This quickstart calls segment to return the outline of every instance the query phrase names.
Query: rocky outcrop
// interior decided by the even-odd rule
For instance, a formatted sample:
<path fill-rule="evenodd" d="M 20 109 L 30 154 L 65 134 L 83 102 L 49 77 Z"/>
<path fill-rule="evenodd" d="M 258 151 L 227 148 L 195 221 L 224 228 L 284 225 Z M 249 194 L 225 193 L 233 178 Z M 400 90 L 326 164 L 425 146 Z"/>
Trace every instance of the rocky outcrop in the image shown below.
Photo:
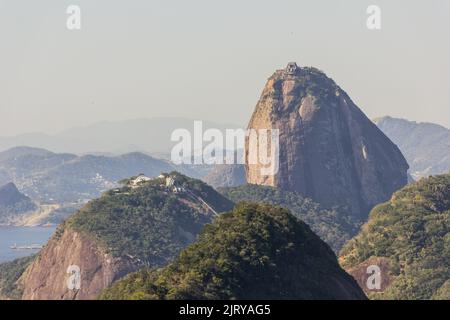
<path fill-rule="evenodd" d="M 356 280 L 358 284 L 367 295 L 374 293 L 382 292 L 390 285 L 392 280 L 390 274 L 390 267 L 389 260 L 383 257 L 371 257 L 365 261 L 351 268 L 344 270 L 348 273 Z M 375 283 L 374 277 L 379 277 L 379 284 Z"/>
<path fill-rule="evenodd" d="M 28 197 L 20 192 L 17 188 L 14 183 L 9 183 L 5 185 L 0 187 L 0 225 L 7 225 L 14 224 L 18 220 L 38 209 L 37 205 Z"/>
<path fill-rule="evenodd" d="M 192 243 L 205 224 L 209 223 L 221 212 L 231 210 L 234 204 L 209 186 L 200 181 L 186 177 L 176 172 L 172 172 L 155 179 L 143 180 L 138 186 L 131 183 L 135 178 L 124 181 L 124 187 L 107 191 L 99 199 L 93 200 L 65 221 L 21 278 L 24 290 L 23 299 L 41 300 L 46 299 L 56 300 L 65 299 L 95 299 L 101 291 L 128 273 L 144 267 L 161 267 L 172 261 L 185 247 Z M 81 281 L 78 289 L 73 291 L 68 281 L 76 280 L 70 270 L 77 271 Z"/>
<path fill-rule="evenodd" d="M 78 300 L 95 299 L 103 289 L 130 272 L 137 270 L 137 264 L 130 259 L 122 258 L 115 258 L 107 253 L 105 249 L 85 235 L 69 228 L 59 231 L 62 235 L 53 237 L 39 256 L 26 271 L 21 280 L 24 286 L 23 300 Z M 68 283 L 72 275 L 69 271 L 70 266 L 79 266 L 81 283 L 78 289 L 69 287 Z"/>
<path fill-rule="evenodd" d="M 221 165 L 216 165 L 212 171 L 205 177 L 202 180 L 215 188 L 230 187 L 235 187 L 240 186 L 246 184 L 246 180 L 245 169 L 244 165 L 240 164 L 227 165 L 226 163 Z"/>
<path fill-rule="evenodd" d="M 299 193 L 316 201 L 325 206 L 346 206 L 352 215 L 364 218 L 373 206 L 389 199 L 392 193 L 406 184 L 408 165 L 400 151 L 364 114 L 353 102 L 346 93 L 321 71 L 313 68 L 300 68 L 291 63 L 286 70 L 278 70 L 269 79 L 248 125 L 248 129 L 278 129 L 280 134 L 279 139 L 279 172 L 272 176 L 264 176 L 261 172 L 262 165 L 248 163 L 249 145 L 247 140 L 247 162 L 246 167 L 248 183 L 274 186 Z"/>
<path fill-rule="evenodd" d="M 13 183 L 9 183 L 5 185 L 0 187 L 0 207 L 13 207 L 26 201 L 29 206 L 29 207 L 34 208 L 31 199 L 21 193 Z"/>

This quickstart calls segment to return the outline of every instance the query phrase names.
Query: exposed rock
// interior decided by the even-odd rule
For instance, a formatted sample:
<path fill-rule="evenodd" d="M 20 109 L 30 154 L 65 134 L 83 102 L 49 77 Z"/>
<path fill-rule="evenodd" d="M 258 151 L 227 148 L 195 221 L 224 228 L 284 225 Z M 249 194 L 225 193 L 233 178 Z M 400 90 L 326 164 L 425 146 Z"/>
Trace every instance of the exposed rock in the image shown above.
<path fill-rule="evenodd" d="M 375 292 L 382 292 L 389 286 L 391 282 L 390 271 L 390 267 L 389 260 L 385 258 L 381 257 L 372 257 L 354 267 L 345 270 L 358 282 L 358 285 L 362 288 L 364 292 L 368 295 Z M 375 266 L 380 269 L 379 275 L 380 281 L 380 285 L 378 289 L 376 286 L 370 287 L 368 285 L 368 281 L 371 281 L 370 277 L 375 275 L 376 276 L 374 271 L 370 269 L 371 266 Z"/>
<path fill-rule="evenodd" d="M 60 227 L 24 274 L 22 279 L 24 290 L 23 299 L 94 299 L 105 288 L 128 273 L 144 267 L 161 267 L 172 261 L 182 249 L 192 243 L 205 224 L 211 223 L 214 216 L 233 207 L 233 203 L 199 180 L 191 179 L 175 172 L 143 182 L 137 186 L 130 187 L 126 181 L 124 187 L 108 191 L 100 198 L 92 201 L 72 216 Z M 78 291 L 70 290 L 67 284 L 69 266 L 79 266 L 81 273 L 81 285 Z"/>
<path fill-rule="evenodd" d="M 406 184 L 408 165 L 400 151 L 353 102 L 346 93 L 321 71 L 313 68 L 289 68 L 289 70 L 278 70 L 269 79 L 248 125 L 248 129 L 278 129 L 280 133 L 280 153 L 279 170 L 276 175 L 266 176 L 261 174 L 261 165 L 248 163 L 248 140 L 247 144 L 247 179 L 248 183 L 274 186 L 297 192 L 316 201 L 325 206 L 346 206 L 352 215 L 364 218 L 373 206 L 388 199 L 392 193 Z"/>
<path fill-rule="evenodd" d="M 226 187 L 235 187 L 246 184 L 245 166 L 240 164 L 232 165 L 228 165 L 224 164 L 222 165 L 216 165 L 212 171 L 208 175 L 202 179 L 204 181 L 215 188 Z"/>
<path fill-rule="evenodd" d="M 0 225 L 6 225 L 11 223 L 34 211 L 38 208 L 36 204 L 28 197 L 20 192 L 17 188 L 12 182 L 0 187 Z"/>
<path fill-rule="evenodd" d="M 21 280 L 25 285 L 22 299 L 29 300 L 70 300 L 75 299 L 79 300 L 94 299 L 106 287 L 118 279 L 130 272 L 137 270 L 136 266 L 130 259 L 122 258 L 115 258 L 100 247 L 86 236 L 67 227 L 62 233 L 61 237 L 53 237 L 46 246 L 40 255 L 26 271 Z M 67 273 L 68 268 L 73 265 L 79 266 L 81 271 L 81 285 L 80 290 L 70 290 L 67 282 L 71 274 Z"/>

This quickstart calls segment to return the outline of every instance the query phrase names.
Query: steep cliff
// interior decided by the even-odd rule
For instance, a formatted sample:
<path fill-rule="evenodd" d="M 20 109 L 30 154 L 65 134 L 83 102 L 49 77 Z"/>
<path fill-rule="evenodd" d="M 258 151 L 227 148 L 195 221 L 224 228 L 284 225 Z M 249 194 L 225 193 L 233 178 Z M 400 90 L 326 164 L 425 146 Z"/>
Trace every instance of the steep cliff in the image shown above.
<path fill-rule="evenodd" d="M 224 164 L 216 165 L 202 180 L 215 188 L 228 187 L 235 187 L 243 185 L 246 183 L 245 169 L 244 165 L 240 164 L 234 164 L 230 165 Z"/>
<path fill-rule="evenodd" d="M 374 120 L 378 127 L 395 143 L 396 143 L 406 158 L 410 166 L 410 171 L 411 175 L 415 180 L 432 175 L 443 174 L 450 170 L 450 129 L 444 127 L 433 123 L 424 123 L 411 121 L 389 117 L 383 117 Z"/>
<path fill-rule="evenodd" d="M 300 68 L 291 63 L 286 70 L 278 70 L 269 79 L 248 125 L 248 129 L 278 129 L 280 133 L 279 142 L 279 172 L 272 176 L 264 176 L 261 172 L 262 165 L 249 163 L 248 158 L 246 167 L 248 183 L 274 186 L 299 193 L 314 200 L 327 207 L 338 206 L 346 206 L 352 215 L 364 218 L 373 206 L 388 199 L 392 193 L 406 184 L 408 164 L 399 150 L 364 114 L 353 102 L 347 94 L 331 79 L 322 72 L 313 68 Z M 249 144 L 247 140 L 247 157 Z"/>
<path fill-rule="evenodd" d="M 50 240 L 43 251 L 26 271 L 21 280 L 25 284 L 22 300 L 65 300 L 78 299 L 82 300 L 95 298 L 107 286 L 129 273 L 137 270 L 138 264 L 128 257 L 115 257 L 105 249 L 87 236 L 68 227 L 59 230 L 59 234 Z M 68 282 L 71 275 L 68 271 L 69 266 L 77 266 L 81 269 L 80 290 L 69 289 Z"/>
<path fill-rule="evenodd" d="M 205 224 L 211 222 L 216 213 L 231 209 L 233 204 L 204 183 L 173 172 L 165 177 L 155 179 L 136 185 L 129 181 L 127 185 L 122 188 L 109 191 L 100 198 L 89 203 L 61 226 L 22 277 L 24 288 L 23 299 L 93 299 L 106 287 L 128 273 L 146 266 L 157 267 L 166 265 L 185 247 L 195 240 L 197 235 Z M 68 285 L 70 266 L 78 268 L 81 282 L 78 290 L 72 290 Z"/>

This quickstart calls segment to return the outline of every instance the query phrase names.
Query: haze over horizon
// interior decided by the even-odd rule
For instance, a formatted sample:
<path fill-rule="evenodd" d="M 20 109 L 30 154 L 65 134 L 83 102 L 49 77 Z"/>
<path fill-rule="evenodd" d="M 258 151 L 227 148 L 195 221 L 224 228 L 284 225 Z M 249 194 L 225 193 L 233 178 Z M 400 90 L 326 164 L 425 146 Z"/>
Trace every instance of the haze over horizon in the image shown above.
<path fill-rule="evenodd" d="M 342 87 L 362 110 L 372 119 L 387 115 L 420 122 L 432 122 L 450 128 L 450 60 L 450 43 L 444 40 L 450 29 L 450 2 L 445 0 L 419 1 L 326 1 L 247 1 L 243 3 L 236 0 L 219 3 L 203 0 L 194 0 L 195 4 L 178 1 L 152 1 L 136 0 L 131 3 L 122 0 L 74 1 L 43 1 L 0 0 L 0 30 L 2 58 L 0 62 L 0 137 L 32 132 L 55 133 L 74 127 L 91 125 L 98 122 L 161 117 L 179 117 L 242 125 L 246 125 L 268 77 L 277 69 L 284 68 L 287 62 L 295 61 L 302 66 L 313 66 L 322 70 Z M 378 4 L 382 10 L 382 30 L 370 32 L 366 27 L 366 9 L 371 4 Z M 66 29 L 67 7 L 73 4 L 79 5 L 82 11 L 82 30 L 70 31 Z"/>
<path fill-rule="evenodd" d="M 41 134 L 51 136 L 57 136 L 64 133 L 80 130 L 86 128 L 93 128 L 104 125 L 110 125 L 121 124 L 129 122 L 131 123 L 135 121 L 150 121 L 164 119 L 169 120 L 173 119 L 182 120 L 182 119 L 192 121 L 192 123 L 195 121 L 204 121 L 209 124 L 208 129 L 211 124 L 215 124 L 223 130 L 230 128 L 230 129 L 237 128 L 246 128 L 247 124 L 245 123 L 238 123 L 224 122 L 211 120 L 207 120 L 184 117 L 169 117 L 159 116 L 161 117 L 145 118 L 134 118 L 118 120 L 100 120 L 90 123 L 80 125 L 76 125 L 69 127 L 53 132 L 48 132 L 44 130 L 38 131 L 28 131 L 16 134 L 10 135 L 0 136 L 0 138 L 12 138 L 24 135 L 28 135 Z M 370 120 L 375 121 L 387 117 L 420 123 L 426 123 L 434 125 L 438 125 L 450 130 L 450 128 L 446 126 L 436 122 L 422 121 L 417 121 L 405 118 L 397 117 L 393 117 L 390 115 L 382 115 L 384 116 L 375 117 Z"/>

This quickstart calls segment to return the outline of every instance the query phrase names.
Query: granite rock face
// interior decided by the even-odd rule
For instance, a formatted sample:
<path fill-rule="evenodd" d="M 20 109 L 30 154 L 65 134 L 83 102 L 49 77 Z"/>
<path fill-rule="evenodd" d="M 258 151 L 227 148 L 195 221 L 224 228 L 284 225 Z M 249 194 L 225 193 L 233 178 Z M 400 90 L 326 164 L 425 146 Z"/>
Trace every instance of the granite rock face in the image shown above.
<path fill-rule="evenodd" d="M 400 151 L 354 103 L 346 93 L 331 79 L 322 72 L 314 68 L 300 68 L 295 64 L 289 64 L 286 69 L 276 71 L 269 79 L 257 104 L 248 126 L 249 129 L 278 129 L 280 134 L 279 139 L 279 169 L 276 175 L 266 176 L 261 174 L 262 165 L 248 163 L 248 140 L 246 145 L 247 153 L 246 173 L 248 183 L 273 186 L 299 193 L 329 207 L 345 205 L 352 216 L 365 219 L 373 206 L 389 199 L 393 192 L 404 186 L 407 182 L 408 164 Z"/>
<path fill-rule="evenodd" d="M 245 167 L 243 164 L 230 164 L 232 165 L 224 164 L 216 165 L 212 171 L 202 180 L 215 188 L 230 187 L 235 187 L 240 186 L 246 184 L 246 180 Z"/>
<path fill-rule="evenodd" d="M 139 267 L 131 259 L 121 258 L 115 258 L 86 236 L 67 227 L 60 236 L 52 238 L 40 255 L 30 266 L 22 276 L 21 281 L 24 287 L 23 300 L 91 300 L 96 298 L 104 288 L 131 272 L 136 271 Z M 68 285 L 71 275 L 69 267 L 77 265 L 80 269 L 80 289 L 72 288 Z"/>
<path fill-rule="evenodd" d="M 192 243 L 205 225 L 211 223 L 215 216 L 233 208 L 234 203 L 222 196 L 212 188 L 199 180 L 189 178 L 176 172 L 135 184 L 135 177 L 123 182 L 123 187 L 106 192 L 99 198 L 91 201 L 60 225 L 49 241 L 22 275 L 20 280 L 24 300 L 93 300 L 107 287 L 128 274 L 145 267 L 159 268 L 168 264 L 186 247 Z M 80 285 L 73 286 L 74 281 Z"/>

